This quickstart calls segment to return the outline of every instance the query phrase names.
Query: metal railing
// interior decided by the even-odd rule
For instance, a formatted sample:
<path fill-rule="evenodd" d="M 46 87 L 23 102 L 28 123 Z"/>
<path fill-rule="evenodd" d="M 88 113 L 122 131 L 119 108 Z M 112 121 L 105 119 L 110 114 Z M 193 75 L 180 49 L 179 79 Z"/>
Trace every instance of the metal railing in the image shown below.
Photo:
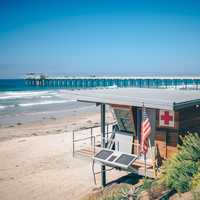
<path fill-rule="evenodd" d="M 95 148 L 96 144 L 95 146 L 96 142 L 95 139 L 96 141 L 95 136 L 83 138 L 81 139 L 76 139 L 78 140 L 74 139 L 74 133 L 73 136 L 73 148 L 72 153 L 73 151 L 73 158 L 75 155 L 75 143 L 78 142 L 84 141 L 89 139 L 91 141 L 91 145 L 90 145 L 92 150 L 93 147 L 93 152 L 95 155 Z"/>
<path fill-rule="evenodd" d="M 100 138 L 101 134 L 99 129 L 99 133 L 97 132 L 95 133 L 94 129 L 97 129 L 101 127 L 98 125 L 96 126 L 94 126 L 80 129 L 74 130 L 72 132 L 72 153 L 74 158 L 76 151 L 77 153 L 77 147 L 80 151 L 80 145 L 78 148 L 77 146 L 76 144 L 83 142 L 87 142 L 86 145 L 87 148 L 89 146 L 91 150 L 95 154 L 97 145 L 100 145 Z M 110 127 L 112 128 L 113 125 L 117 123 L 115 122 L 111 123 L 106 124 L 106 138 L 104 138 L 107 143 L 109 140 L 109 135 L 112 134 L 112 131 L 109 131 Z M 86 134 L 90 136 L 82 137 L 77 138 L 76 135 L 79 134 L 79 136 L 82 131 L 86 131 Z M 98 140 L 99 137 L 99 142 Z"/>

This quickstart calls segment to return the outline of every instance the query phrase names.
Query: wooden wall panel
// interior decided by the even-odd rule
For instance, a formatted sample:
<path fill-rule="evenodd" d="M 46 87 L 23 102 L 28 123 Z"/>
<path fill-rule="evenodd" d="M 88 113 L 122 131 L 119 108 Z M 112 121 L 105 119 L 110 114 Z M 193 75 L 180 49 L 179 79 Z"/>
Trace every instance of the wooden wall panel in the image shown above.
<path fill-rule="evenodd" d="M 137 155 L 137 154 L 139 151 L 139 145 L 138 147 L 139 142 L 137 138 L 134 138 L 133 151 L 132 153 Z"/>
<path fill-rule="evenodd" d="M 180 113 L 180 121 L 188 120 L 189 119 L 193 119 L 197 117 L 200 117 L 200 108 L 195 107 L 197 106 L 191 106 L 193 107 L 189 107 L 181 110 Z"/>
<path fill-rule="evenodd" d="M 175 128 L 165 128 L 159 127 L 159 112 L 157 109 L 156 122 L 156 130 L 155 143 L 162 158 L 167 159 L 171 157 L 173 155 L 178 152 L 177 144 L 178 145 L 180 141 L 178 136 L 188 134 L 187 132 L 198 132 L 200 135 L 200 107 L 198 107 L 194 106 L 189 108 L 185 108 L 179 111 L 175 112 Z"/>
<path fill-rule="evenodd" d="M 166 149 L 167 151 L 166 146 L 166 131 L 156 131 L 155 142 L 156 148 L 157 146 L 158 154 L 159 156 L 164 159 L 166 158 Z"/>
<path fill-rule="evenodd" d="M 178 151 L 177 147 L 167 146 L 167 158 L 169 158 L 174 155 L 174 154 L 178 152 Z"/>
<path fill-rule="evenodd" d="M 184 135 L 188 133 L 186 132 L 199 132 L 200 134 L 200 107 L 193 106 L 181 110 L 180 113 L 180 127 L 179 131 L 181 135 Z"/>
<path fill-rule="evenodd" d="M 176 147 L 178 142 L 178 133 L 176 132 L 167 132 L 167 135 L 166 140 L 167 146 L 171 146 Z"/>
<path fill-rule="evenodd" d="M 178 132 L 167 132 L 167 137 L 166 137 L 167 139 L 167 143 L 166 141 L 167 145 L 167 158 L 169 158 L 177 152 L 178 136 Z"/>
<path fill-rule="evenodd" d="M 197 117 L 189 119 L 185 119 L 181 121 L 180 122 L 180 127 L 183 128 L 196 127 L 200 126 L 200 116 L 195 116 Z"/>

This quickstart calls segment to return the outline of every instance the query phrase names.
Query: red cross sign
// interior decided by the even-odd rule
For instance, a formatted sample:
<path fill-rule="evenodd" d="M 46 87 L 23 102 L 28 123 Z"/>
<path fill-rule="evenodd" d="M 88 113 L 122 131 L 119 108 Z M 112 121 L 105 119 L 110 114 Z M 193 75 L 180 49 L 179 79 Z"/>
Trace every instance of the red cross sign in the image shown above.
<path fill-rule="evenodd" d="M 159 126 L 162 127 L 172 127 L 173 129 L 174 125 L 174 113 L 173 111 L 165 110 L 160 110 L 159 113 Z"/>

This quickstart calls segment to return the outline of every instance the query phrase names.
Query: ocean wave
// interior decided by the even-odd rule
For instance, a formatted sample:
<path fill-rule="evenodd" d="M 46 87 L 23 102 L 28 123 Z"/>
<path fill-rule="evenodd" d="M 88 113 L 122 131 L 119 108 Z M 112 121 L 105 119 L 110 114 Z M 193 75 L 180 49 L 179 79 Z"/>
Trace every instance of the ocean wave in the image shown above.
<path fill-rule="evenodd" d="M 3 99 L 1 100 L 10 99 L 25 98 L 29 98 L 38 97 L 36 96 L 40 97 L 42 94 L 43 99 L 45 96 L 45 94 L 47 98 L 49 98 L 51 94 L 51 92 L 47 91 L 34 91 L 30 92 L 30 91 L 28 92 L 4 92 L 0 94 L 0 100 Z"/>
<path fill-rule="evenodd" d="M 52 98 L 52 96 L 48 95 L 42 95 L 44 96 L 40 96 L 40 98 Z"/>
<path fill-rule="evenodd" d="M 4 106 L 0 105 L 0 109 L 2 110 L 3 109 L 10 108 L 14 108 L 16 106 L 14 105 L 10 105 Z"/>
<path fill-rule="evenodd" d="M 41 105 L 56 104 L 67 103 L 71 102 L 75 102 L 77 100 L 59 100 L 55 101 L 44 101 L 32 103 L 24 103 L 18 104 L 18 106 L 25 107 L 34 106 Z"/>

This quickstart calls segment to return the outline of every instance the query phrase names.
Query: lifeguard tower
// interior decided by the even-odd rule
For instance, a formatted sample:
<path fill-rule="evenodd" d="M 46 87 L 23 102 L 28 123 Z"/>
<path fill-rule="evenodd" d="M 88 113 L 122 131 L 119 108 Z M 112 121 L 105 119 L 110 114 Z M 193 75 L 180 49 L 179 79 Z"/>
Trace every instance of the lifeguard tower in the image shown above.
<path fill-rule="evenodd" d="M 134 88 L 118 88 L 114 89 L 105 89 L 76 91 L 72 91 L 73 98 L 82 102 L 94 103 L 98 106 L 100 106 L 101 120 L 101 149 L 94 155 L 93 160 L 99 162 L 101 165 L 102 185 L 105 186 L 106 182 L 106 165 L 117 169 L 124 170 L 136 173 L 140 175 L 144 175 L 155 178 L 158 174 L 163 161 L 169 158 L 178 151 L 177 146 L 180 142 L 179 137 L 181 135 L 183 136 L 189 132 L 196 132 L 200 133 L 200 95 L 199 91 L 186 91 L 171 89 L 156 89 Z M 151 131 L 149 143 L 149 148 L 147 154 L 146 164 L 145 166 L 144 156 L 140 153 L 139 148 L 141 133 L 142 108 L 145 107 L 151 126 Z M 113 130 L 109 140 L 105 136 L 105 107 L 110 105 L 116 118 L 117 124 L 113 126 Z"/>

